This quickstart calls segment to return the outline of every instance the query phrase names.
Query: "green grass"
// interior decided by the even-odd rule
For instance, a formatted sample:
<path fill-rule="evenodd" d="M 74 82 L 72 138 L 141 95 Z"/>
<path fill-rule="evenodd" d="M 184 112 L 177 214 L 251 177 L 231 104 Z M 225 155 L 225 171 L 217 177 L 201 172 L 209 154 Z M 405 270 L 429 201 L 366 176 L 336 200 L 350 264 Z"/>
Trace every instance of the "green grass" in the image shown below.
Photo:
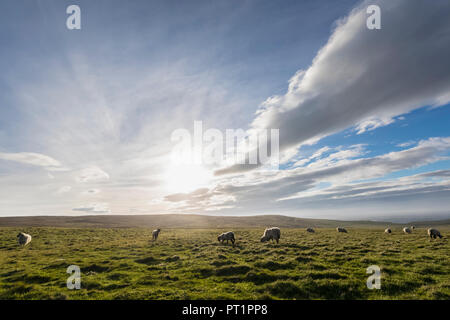
<path fill-rule="evenodd" d="M 238 241 L 235 246 L 219 244 L 216 236 L 225 230 L 187 229 L 164 229 L 156 243 L 151 242 L 151 229 L 127 228 L 110 229 L 92 228 L 78 229 L 37 227 L 20 229 L 11 227 L 0 228 L 0 299 L 450 299 L 450 248 L 447 238 L 430 241 L 424 228 L 420 228 L 410 235 L 403 235 L 398 227 L 392 235 L 386 235 L 381 228 L 358 229 L 349 227 L 349 234 L 339 234 L 333 229 L 317 229 L 315 234 L 309 234 L 303 229 L 283 229 L 280 244 L 259 243 L 263 229 L 234 229 Z M 382 271 L 381 290 L 369 290 L 366 286 L 366 268 L 373 264 L 380 266 Z M 80 291 L 66 289 L 67 268 L 71 264 L 80 266 L 82 274 Z M 34 235 L 30 246 L 21 249 L 16 242 L 16 235 L 20 230 Z M 443 235 L 449 235 L 450 228 L 440 228 Z"/>

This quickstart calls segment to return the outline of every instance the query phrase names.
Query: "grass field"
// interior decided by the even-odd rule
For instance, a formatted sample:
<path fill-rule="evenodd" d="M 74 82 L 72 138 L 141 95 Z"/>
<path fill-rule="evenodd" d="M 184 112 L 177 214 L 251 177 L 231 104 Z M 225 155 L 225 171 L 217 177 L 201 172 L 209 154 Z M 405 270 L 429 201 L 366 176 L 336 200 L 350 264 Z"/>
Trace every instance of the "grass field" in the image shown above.
<path fill-rule="evenodd" d="M 383 228 L 349 228 L 349 234 L 338 233 L 332 228 L 317 229 L 315 234 L 309 234 L 303 229 L 283 229 L 280 244 L 259 243 L 263 229 L 234 229 L 237 241 L 235 246 L 219 244 L 216 235 L 227 230 L 195 229 L 163 229 L 157 242 L 151 242 L 151 228 L 81 228 L 77 229 L 37 227 L 20 228 L 4 227 L 0 229 L 0 299 L 450 299 L 450 247 L 446 235 L 450 234 L 450 227 L 440 228 L 445 238 L 431 241 L 427 238 L 426 229 L 420 228 L 409 235 L 402 234 L 400 228 L 394 228 L 392 235 L 383 234 Z M 371 265 L 379 265 L 382 273 L 381 290 L 369 290 L 366 286 L 366 268 Z M 80 291 L 66 289 L 66 281 L 69 276 L 65 271 L 69 265 L 78 265 L 82 271 Z M 16 235 L 20 230 L 34 235 L 30 246 L 21 249 L 16 242 Z"/>

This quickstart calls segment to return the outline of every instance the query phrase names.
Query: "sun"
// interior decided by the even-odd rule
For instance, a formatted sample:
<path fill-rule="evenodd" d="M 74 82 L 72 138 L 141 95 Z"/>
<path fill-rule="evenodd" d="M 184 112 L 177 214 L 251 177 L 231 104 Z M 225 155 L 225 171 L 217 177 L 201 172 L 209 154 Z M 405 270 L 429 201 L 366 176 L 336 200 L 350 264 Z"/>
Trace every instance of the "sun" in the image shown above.
<path fill-rule="evenodd" d="M 199 188 L 208 186 L 211 181 L 212 177 L 212 173 L 201 165 L 193 164 L 171 164 L 167 169 L 164 176 L 164 184 L 167 191 L 171 193 L 186 193 L 191 192 Z"/>

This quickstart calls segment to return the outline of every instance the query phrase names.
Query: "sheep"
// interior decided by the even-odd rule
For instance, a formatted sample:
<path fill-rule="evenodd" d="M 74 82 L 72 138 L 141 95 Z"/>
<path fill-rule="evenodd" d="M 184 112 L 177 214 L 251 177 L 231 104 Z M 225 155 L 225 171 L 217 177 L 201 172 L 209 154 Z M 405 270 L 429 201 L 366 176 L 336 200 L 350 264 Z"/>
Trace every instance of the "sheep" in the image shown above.
<path fill-rule="evenodd" d="M 415 226 L 411 226 L 410 228 L 411 230 L 415 230 Z"/>
<path fill-rule="evenodd" d="M 411 234 L 412 232 L 412 230 L 410 228 L 406 227 L 404 227 L 403 230 L 404 233 L 407 234 Z"/>
<path fill-rule="evenodd" d="M 392 233 L 392 230 L 389 228 L 387 228 L 387 230 L 386 228 L 384 232 L 388 234 Z"/>
<path fill-rule="evenodd" d="M 312 233 L 314 233 L 316 231 L 312 228 L 307 228 L 306 231 Z"/>
<path fill-rule="evenodd" d="M 222 243 L 226 240 L 228 245 L 228 241 L 231 241 L 234 246 L 235 241 L 235 237 L 233 232 L 232 231 L 228 231 L 230 232 L 222 233 L 222 234 L 218 236 L 218 241 Z"/>
<path fill-rule="evenodd" d="M 260 240 L 261 242 L 265 242 L 271 240 L 276 240 L 277 243 L 279 243 L 279 240 L 281 236 L 281 232 L 279 228 L 277 227 L 273 227 L 271 228 L 266 228 L 263 235 Z"/>
<path fill-rule="evenodd" d="M 442 236 L 440 232 L 436 229 L 432 228 L 429 228 L 427 231 L 428 234 L 431 240 L 432 238 L 436 239 L 436 237 L 442 238 Z"/>
<path fill-rule="evenodd" d="M 161 229 L 158 228 L 158 229 L 152 231 L 152 240 L 155 241 L 156 241 L 158 237 L 161 230 Z"/>
<path fill-rule="evenodd" d="M 339 232 L 347 233 L 347 230 L 346 229 L 341 227 L 337 227 L 336 229 L 338 233 Z"/>
<path fill-rule="evenodd" d="M 25 246 L 30 243 L 32 239 L 31 235 L 24 233 L 20 232 L 17 236 L 19 245 L 24 246 Z"/>

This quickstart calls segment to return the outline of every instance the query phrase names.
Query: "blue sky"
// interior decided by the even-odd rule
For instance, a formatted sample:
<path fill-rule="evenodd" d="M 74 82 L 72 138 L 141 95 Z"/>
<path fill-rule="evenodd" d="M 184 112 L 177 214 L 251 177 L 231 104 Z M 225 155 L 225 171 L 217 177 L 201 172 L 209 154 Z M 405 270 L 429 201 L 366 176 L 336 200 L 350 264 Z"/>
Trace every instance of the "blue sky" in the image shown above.
<path fill-rule="evenodd" d="M 381 6 L 382 30 L 368 30 L 365 26 L 367 1 L 132 1 L 2 1 L 0 16 L 0 190 L 5 196 L 0 199 L 0 216 L 174 213 L 195 213 L 224 215 L 281 214 L 313 218 L 395 220 L 449 218 L 450 174 L 450 73 L 449 4 L 445 1 L 370 1 Z M 174 145 L 170 135 L 178 128 L 192 130 L 194 121 L 202 121 L 205 128 L 230 129 L 279 129 L 282 164 L 279 171 L 269 173 L 250 167 L 239 170 L 225 162 L 212 166 L 176 166 L 168 161 Z M 73 3 L 81 7 L 81 30 L 67 30 L 65 9 Z M 216 174 L 227 167 L 228 174 Z"/>

